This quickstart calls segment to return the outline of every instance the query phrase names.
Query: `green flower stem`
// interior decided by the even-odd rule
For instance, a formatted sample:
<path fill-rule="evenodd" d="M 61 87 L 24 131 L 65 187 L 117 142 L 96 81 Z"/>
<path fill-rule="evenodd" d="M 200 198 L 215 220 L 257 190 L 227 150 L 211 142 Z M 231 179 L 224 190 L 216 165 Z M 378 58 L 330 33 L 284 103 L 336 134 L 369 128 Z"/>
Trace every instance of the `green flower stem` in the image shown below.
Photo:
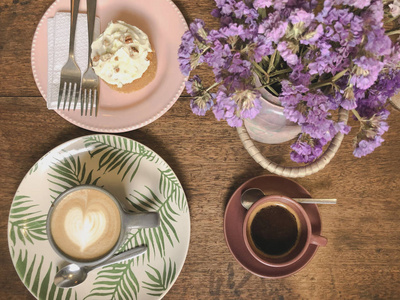
<path fill-rule="evenodd" d="M 265 19 L 267 17 L 267 13 L 265 8 L 259 8 L 258 10 L 258 14 L 260 15 L 262 19 Z"/>
<path fill-rule="evenodd" d="M 293 70 L 289 68 L 286 69 L 284 69 L 277 71 L 276 71 L 270 74 L 269 76 L 272 77 L 283 74 L 288 73 L 289 73 Z"/>
<path fill-rule="evenodd" d="M 207 92 L 211 90 L 213 88 L 222 83 L 222 81 L 218 82 L 216 82 L 208 88 L 207 88 L 205 92 Z"/>
<path fill-rule="evenodd" d="M 265 84 L 267 85 L 263 85 L 259 87 L 255 88 L 255 89 L 259 90 L 257 89 L 262 89 L 270 86 L 270 84 Z"/>
<path fill-rule="evenodd" d="M 209 46 L 205 44 L 203 44 L 207 46 L 206 47 L 202 52 L 200 55 L 201 57 L 204 53 L 205 55 L 205 52 L 211 48 L 211 46 Z"/>
<path fill-rule="evenodd" d="M 384 23 L 385 24 L 390 23 L 396 20 L 396 18 L 397 20 L 399 16 L 397 16 L 386 20 Z"/>
<path fill-rule="evenodd" d="M 393 30 L 384 32 L 386 33 L 386 35 L 390 36 L 391 35 L 400 34 L 400 29 L 397 29 Z"/>
<path fill-rule="evenodd" d="M 263 89 L 267 89 L 276 96 L 279 97 L 279 95 L 276 91 L 276 90 L 271 87 L 271 85 L 267 84 L 265 85 L 263 85 L 254 89 L 258 90 Z"/>
<path fill-rule="evenodd" d="M 279 95 L 276 90 L 271 87 L 273 86 L 267 85 L 266 88 L 270 90 L 275 96 L 279 97 Z"/>
<path fill-rule="evenodd" d="M 338 80 L 347 73 L 349 69 L 346 69 L 338 73 L 329 80 L 317 83 L 310 85 L 310 88 L 313 89 L 319 88 L 325 86 L 331 85 L 334 86 L 334 82 L 335 82 Z"/>
<path fill-rule="evenodd" d="M 259 65 L 253 61 L 251 62 L 254 67 L 262 73 L 268 77 L 269 80 L 269 74 Z"/>
<path fill-rule="evenodd" d="M 362 122 L 362 119 L 358 112 L 354 109 L 352 109 L 353 114 L 354 114 L 359 121 Z"/>
<path fill-rule="evenodd" d="M 330 85 L 334 85 L 334 83 L 330 80 L 328 81 L 312 84 L 310 85 L 310 89 L 315 89 Z"/>
<path fill-rule="evenodd" d="M 269 73 L 273 70 L 275 66 L 274 65 L 276 57 L 278 53 L 278 52 L 276 49 L 273 54 L 269 63 L 268 72 Z"/>
<path fill-rule="evenodd" d="M 343 76 L 345 75 L 345 73 L 349 70 L 348 68 L 338 73 L 332 78 L 332 82 L 335 82 Z"/>

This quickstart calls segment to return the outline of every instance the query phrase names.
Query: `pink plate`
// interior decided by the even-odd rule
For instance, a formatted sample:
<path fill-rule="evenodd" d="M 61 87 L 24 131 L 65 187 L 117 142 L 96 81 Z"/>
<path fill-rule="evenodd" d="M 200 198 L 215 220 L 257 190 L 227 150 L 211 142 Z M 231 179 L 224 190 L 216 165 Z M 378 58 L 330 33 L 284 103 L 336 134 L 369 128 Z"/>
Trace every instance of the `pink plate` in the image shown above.
<path fill-rule="evenodd" d="M 273 267 L 265 265 L 252 256 L 246 246 L 243 237 L 243 223 L 247 210 L 241 206 L 240 197 L 243 191 L 249 188 L 259 188 L 267 195 L 282 195 L 293 198 L 293 197 L 310 198 L 310 194 L 302 186 L 291 180 L 282 177 L 270 175 L 263 175 L 249 180 L 240 186 L 231 197 L 226 207 L 224 219 L 224 234 L 227 245 L 232 254 L 235 258 L 245 269 L 258 276 L 266 278 L 279 278 L 286 277 L 299 271 L 308 264 L 316 252 L 318 246 L 314 245 L 310 245 L 302 258 L 296 262 L 288 266 L 280 267 Z M 301 204 L 310 218 L 313 234 L 319 235 L 321 232 L 321 221 L 317 205 L 313 204 Z"/>
<path fill-rule="evenodd" d="M 188 27 L 181 13 L 171 0 L 136 0 L 132 1 L 122 0 L 103 0 L 97 2 L 97 14 L 101 22 L 101 30 L 102 32 L 110 21 L 121 20 L 138 27 L 148 34 L 151 43 L 155 50 L 157 57 L 157 71 L 155 79 L 141 90 L 127 94 L 115 91 L 101 81 L 100 88 L 100 101 L 98 117 L 80 117 L 80 110 L 72 111 L 65 111 L 57 110 L 56 112 L 69 122 L 86 129 L 99 132 L 124 132 L 136 129 L 144 126 L 159 118 L 173 105 L 180 95 L 187 79 L 180 72 L 177 57 L 177 52 L 181 41 L 181 37 Z M 58 11 L 70 11 L 70 0 L 57 0 L 49 8 L 40 21 L 35 32 L 32 44 L 31 55 L 32 68 L 35 81 L 42 96 L 46 99 L 47 83 L 47 19 L 53 17 Z M 80 12 L 86 12 L 86 1 L 81 1 Z"/>

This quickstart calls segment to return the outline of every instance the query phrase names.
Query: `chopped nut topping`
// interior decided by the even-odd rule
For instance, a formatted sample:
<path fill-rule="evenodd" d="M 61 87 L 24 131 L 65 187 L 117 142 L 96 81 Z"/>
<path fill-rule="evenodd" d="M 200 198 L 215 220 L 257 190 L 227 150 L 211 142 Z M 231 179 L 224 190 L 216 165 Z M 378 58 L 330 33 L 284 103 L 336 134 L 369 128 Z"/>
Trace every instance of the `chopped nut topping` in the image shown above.
<path fill-rule="evenodd" d="M 129 50 L 129 55 L 132 57 L 134 57 L 135 53 L 138 53 L 139 52 L 137 48 L 132 46 L 131 46 Z"/>
<path fill-rule="evenodd" d="M 100 57 L 101 56 L 97 55 L 93 57 L 93 62 L 95 62 L 99 61 Z"/>
<path fill-rule="evenodd" d="M 107 53 L 101 56 L 101 60 L 104 61 L 111 60 L 109 59 L 113 56 L 109 53 Z"/>
<path fill-rule="evenodd" d="M 129 35 L 128 34 L 125 38 L 125 43 L 128 44 L 133 42 L 132 37 Z"/>
<path fill-rule="evenodd" d="M 114 61 L 118 61 L 119 59 L 117 55 L 114 59 L 116 60 Z"/>
<path fill-rule="evenodd" d="M 118 66 L 115 70 L 115 71 L 117 74 L 120 70 Z"/>

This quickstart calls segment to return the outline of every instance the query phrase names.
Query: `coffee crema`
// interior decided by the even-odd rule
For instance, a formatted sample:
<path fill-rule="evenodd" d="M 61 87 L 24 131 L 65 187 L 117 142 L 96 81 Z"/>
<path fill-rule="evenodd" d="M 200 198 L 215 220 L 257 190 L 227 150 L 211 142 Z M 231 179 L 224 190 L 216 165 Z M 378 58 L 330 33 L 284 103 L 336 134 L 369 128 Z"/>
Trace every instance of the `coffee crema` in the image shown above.
<path fill-rule="evenodd" d="M 50 222 L 51 234 L 54 242 L 61 251 L 74 259 L 79 260 L 88 261 L 97 259 L 108 253 L 115 245 L 118 241 L 121 229 L 121 217 L 118 207 L 108 195 L 96 189 L 87 188 L 74 191 L 66 195 L 56 206 L 53 211 Z"/>
<path fill-rule="evenodd" d="M 255 215 L 250 227 L 251 237 L 256 247 L 265 254 L 269 256 L 279 256 L 287 254 L 294 248 L 297 243 L 299 234 L 299 228 L 295 216 L 288 210 L 284 207 L 279 205 L 271 205 L 263 208 Z"/>

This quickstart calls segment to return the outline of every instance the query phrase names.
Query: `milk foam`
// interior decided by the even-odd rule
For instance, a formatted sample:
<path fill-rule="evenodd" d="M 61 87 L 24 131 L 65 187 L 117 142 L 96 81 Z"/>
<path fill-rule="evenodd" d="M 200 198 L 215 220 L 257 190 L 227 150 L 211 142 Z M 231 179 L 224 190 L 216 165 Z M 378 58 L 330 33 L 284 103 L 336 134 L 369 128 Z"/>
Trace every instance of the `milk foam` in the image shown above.
<path fill-rule="evenodd" d="M 85 214 L 80 207 L 74 207 L 67 213 L 65 218 L 64 225 L 64 229 L 67 235 L 71 241 L 75 244 L 80 247 L 80 251 L 84 252 L 86 248 L 96 242 L 101 238 L 105 231 L 106 227 L 106 218 L 105 214 L 101 211 L 89 211 Z"/>
<path fill-rule="evenodd" d="M 69 194 L 58 203 L 54 210 L 51 220 L 51 233 L 55 243 L 61 251 L 70 256 L 79 260 L 92 260 L 102 256 L 110 251 L 114 246 L 119 238 L 121 227 L 121 221 L 118 207 L 108 195 L 98 190 L 89 188 L 85 188 L 73 192 Z"/>

